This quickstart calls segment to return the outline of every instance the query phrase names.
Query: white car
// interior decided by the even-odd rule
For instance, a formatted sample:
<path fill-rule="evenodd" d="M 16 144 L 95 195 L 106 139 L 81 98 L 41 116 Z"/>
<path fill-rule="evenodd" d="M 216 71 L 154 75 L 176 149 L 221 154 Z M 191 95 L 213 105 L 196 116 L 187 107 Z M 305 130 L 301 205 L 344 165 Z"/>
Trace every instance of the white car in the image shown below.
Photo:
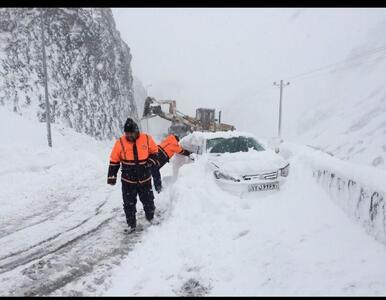
<path fill-rule="evenodd" d="M 283 158 L 277 154 L 262 142 L 258 142 L 252 134 L 235 131 L 228 131 L 226 132 L 194 132 L 181 139 L 180 143 L 182 147 L 199 155 L 207 155 L 208 159 L 208 165 L 216 180 L 225 190 L 239 194 L 270 190 L 278 190 L 285 181 L 289 174 L 289 163 Z"/>

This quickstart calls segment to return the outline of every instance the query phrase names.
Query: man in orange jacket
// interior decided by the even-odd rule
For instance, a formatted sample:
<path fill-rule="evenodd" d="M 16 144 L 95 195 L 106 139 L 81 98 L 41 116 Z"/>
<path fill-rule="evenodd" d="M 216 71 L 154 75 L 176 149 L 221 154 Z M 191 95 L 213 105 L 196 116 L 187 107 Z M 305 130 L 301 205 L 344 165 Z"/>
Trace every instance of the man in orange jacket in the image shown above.
<path fill-rule="evenodd" d="M 158 155 L 157 164 L 151 169 L 155 188 L 159 194 L 162 189 L 162 184 L 161 177 L 159 169 L 165 165 L 172 157 L 176 153 L 187 156 L 189 156 L 192 152 L 182 148 L 179 144 L 179 139 L 177 135 L 169 134 L 158 146 L 158 150 L 159 148 Z"/>
<path fill-rule="evenodd" d="M 121 180 L 122 186 L 123 206 L 129 228 L 127 232 L 133 232 L 136 227 L 136 212 L 137 194 L 142 203 L 146 218 L 150 223 L 153 219 L 155 210 L 154 199 L 151 182 L 151 168 L 157 164 L 158 148 L 152 137 L 144 133 L 140 132 L 137 124 L 132 119 L 128 118 L 124 126 L 124 130 L 125 134 L 120 137 L 115 143 L 110 156 L 110 162 L 108 172 L 107 184 L 115 185 L 119 168 L 122 164 L 122 169 Z"/>

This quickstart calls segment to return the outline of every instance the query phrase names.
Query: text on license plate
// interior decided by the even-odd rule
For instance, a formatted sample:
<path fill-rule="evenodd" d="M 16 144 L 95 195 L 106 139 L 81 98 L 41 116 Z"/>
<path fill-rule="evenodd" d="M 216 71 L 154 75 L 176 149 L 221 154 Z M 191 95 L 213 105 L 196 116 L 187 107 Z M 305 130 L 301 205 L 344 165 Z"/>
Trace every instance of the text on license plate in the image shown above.
<path fill-rule="evenodd" d="M 248 192 L 262 191 L 266 190 L 270 190 L 279 189 L 279 182 L 274 182 L 270 183 L 254 184 L 249 185 L 248 188 Z"/>

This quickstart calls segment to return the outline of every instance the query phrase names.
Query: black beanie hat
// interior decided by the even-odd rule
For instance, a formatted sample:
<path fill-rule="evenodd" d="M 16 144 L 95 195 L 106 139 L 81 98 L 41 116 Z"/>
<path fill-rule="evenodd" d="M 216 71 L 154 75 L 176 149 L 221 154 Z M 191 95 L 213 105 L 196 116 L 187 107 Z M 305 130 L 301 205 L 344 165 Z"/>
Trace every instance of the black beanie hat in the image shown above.
<path fill-rule="evenodd" d="M 139 132 L 139 128 L 137 124 L 130 118 L 128 118 L 125 123 L 124 126 L 124 132 Z"/>

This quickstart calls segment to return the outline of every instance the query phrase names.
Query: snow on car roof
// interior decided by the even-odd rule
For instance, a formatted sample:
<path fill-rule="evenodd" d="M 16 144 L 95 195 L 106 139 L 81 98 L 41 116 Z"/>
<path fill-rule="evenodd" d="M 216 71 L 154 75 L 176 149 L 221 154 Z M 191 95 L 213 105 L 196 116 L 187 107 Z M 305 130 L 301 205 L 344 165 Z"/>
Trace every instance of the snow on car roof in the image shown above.
<path fill-rule="evenodd" d="M 207 132 L 201 132 L 198 131 L 191 133 L 183 138 L 183 139 L 196 140 L 200 140 L 216 138 L 220 138 L 220 137 L 224 138 L 228 138 L 241 136 L 254 137 L 254 135 L 250 133 L 246 132 L 238 131 L 227 131 Z"/>
<path fill-rule="evenodd" d="M 196 153 L 201 146 L 203 146 L 203 144 L 204 140 L 216 138 L 227 138 L 243 136 L 252 137 L 256 137 L 252 134 L 247 132 L 237 131 L 229 131 L 207 132 L 202 132 L 196 131 L 194 132 L 189 134 L 181 139 L 181 145 L 183 148 Z"/>

